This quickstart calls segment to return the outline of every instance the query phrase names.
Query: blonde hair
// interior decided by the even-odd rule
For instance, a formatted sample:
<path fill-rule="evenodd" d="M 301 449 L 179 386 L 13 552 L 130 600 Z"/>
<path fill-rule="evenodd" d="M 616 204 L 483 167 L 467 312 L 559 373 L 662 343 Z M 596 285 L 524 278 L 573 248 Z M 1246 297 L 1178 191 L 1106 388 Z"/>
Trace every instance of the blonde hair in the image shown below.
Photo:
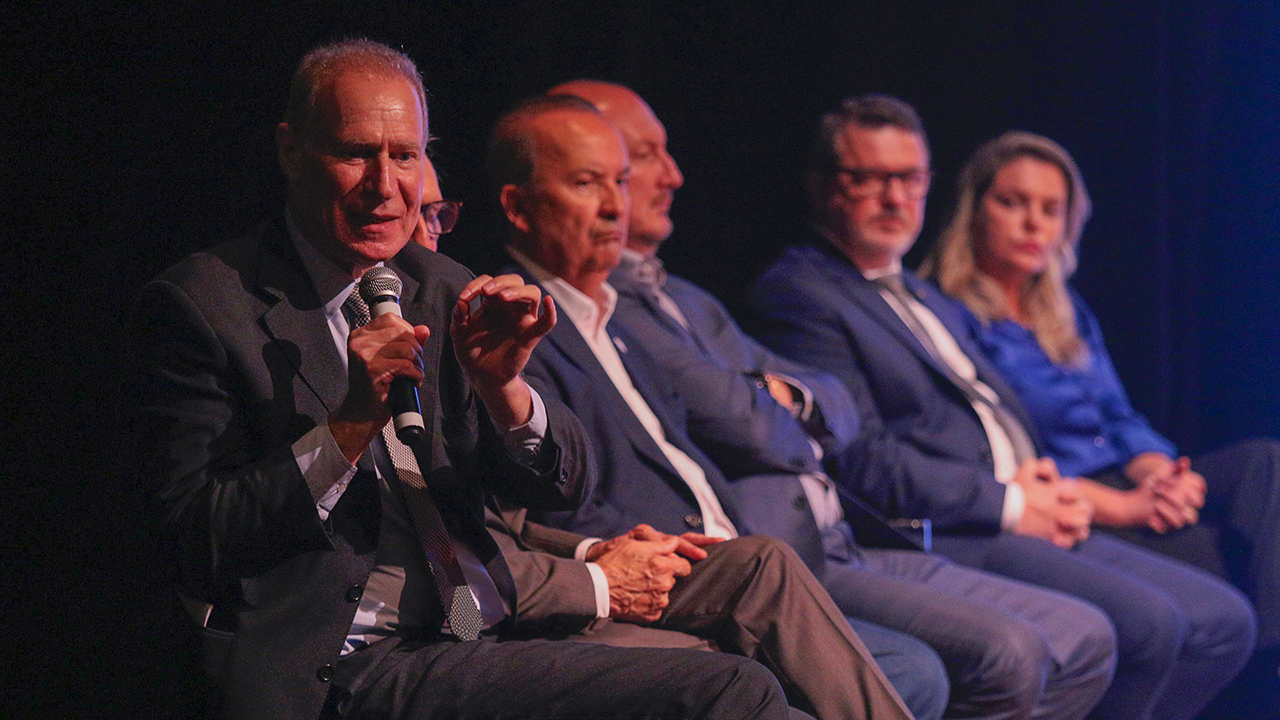
<path fill-rule="evenodd" d="M 1021 315 L 1050 359 L 1061 364 L 1082 364 L 1088 360 L 1087 346 L 1079 335 L 1074 308 L 1065 283 L 1077 267 L 1079 238 L 1091 211 L 1090 200 L 1078 167 L 1065 149 L 1050 139 L 1026 132 L 1011 131 L 986 143 L 977 150 L 963 168 L 959 179 L 956 208 L 948 225 L 921 267 L 922 274 L 934 279 L 946 293 L 959 299 L 984 323 L 1008 319 L 1011 315 L 1005 296 L 995 280 L 978 268 L 974 247 L 981 220 L 979 205 L 1000 169 L 1018 158 L 1029 157 L 1052 164 L 1062 171 L 1068 190 L 1064 237 L 1049 255 L 1046 270 L 1030 281 L 1021 294 Z"/>

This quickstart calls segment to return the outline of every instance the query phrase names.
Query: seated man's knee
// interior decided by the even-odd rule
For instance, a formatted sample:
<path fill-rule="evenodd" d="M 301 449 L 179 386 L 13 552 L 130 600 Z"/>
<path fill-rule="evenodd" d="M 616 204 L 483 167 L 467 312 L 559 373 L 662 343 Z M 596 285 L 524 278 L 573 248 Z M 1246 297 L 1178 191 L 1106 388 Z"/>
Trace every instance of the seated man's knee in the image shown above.
<path fill-rule="evenodd" d="M 719 653 L 706 653 L 704 671 L 696 681 L 702 686 L 695 689 L 695 697 L 705 698 L 707 704 L 697 716 L 702 717 L 731 719 L 736 718 L 760 718 L 786 717 L 787 701 L 783 690 L 775 676 L 761 664 L 744 657 Z"/>
<path fill-rule="evenodd" d="M 781 575 L 807 568 L 796 552 L 782 540 L 770 536 L 753 535 L 743 537 L 714 546 L 718 552 L 727 554 L 727 560 L 738 565 L 754 565 L 759 567 L 760 571 L 774 573 Z"/>
<path fill-rule="evenodd" d="M 1054 665 L 1051 649 L 1037 631 L 1027 623 L 1011 621 L 988 633 L 978 678 L 990 700 L 996 704 L 1030 708 L 1034 707 L 1043 693 L 1048 676 Z"/>
<path fill-rule="evenodd" d="M 1189 629 L 1187 618 L 1172 597 L 1161 591 L 1141 592 L 1136 602 L 1129 605 L 1122 617 L 1113 614 L 1111 618 L 1116 630 L 1119 655 L 1121 664 L 1132 666 L 1153 666 L 1172 665 L 1180 655 Z"/>

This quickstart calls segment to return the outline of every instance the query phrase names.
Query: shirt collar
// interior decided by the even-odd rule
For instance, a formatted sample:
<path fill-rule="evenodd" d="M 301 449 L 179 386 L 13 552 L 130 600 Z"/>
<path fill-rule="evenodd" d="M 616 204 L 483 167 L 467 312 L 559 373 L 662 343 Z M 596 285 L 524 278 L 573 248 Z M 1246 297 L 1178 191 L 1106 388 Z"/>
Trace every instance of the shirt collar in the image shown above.
<path fill-rule="evenodd" d="M 586 337 L 594 337 L 606 326 L 614 311 L 618 295 L 616 290 L 607 282 L 602 284 L 602 291 L 605 297 L 605 304 L 603 309 L 591 298 L 561 278 L 552 274 L 520 251 L 509 245 L 505 249 L 513 259 L 527 270 L 537 283 L 541 285 L 555 301 L 560 311 L 567 315 L 582 334 Z"/>
<path fill-rule="evenodd" d="M 894 260 L 891 264 L 885 267 L 871 270 L 862 271 L 862 275 L 869 281 L 873 281 L 883 277 L 902 274 L 903 268 L 900 260 Z"/>
<path fill-rule="evenodd" d="M 326 314 L 331 315 L 340 311 L 342 305 L 358 282 L 341 270 L 333 261 L 326 257 L 310 242 L 303 237 L 294 220 L 290 210 L 286 210 L 286 223 L 290 237 L 301 259 L 306 272 L 324 305 Z M 378 267 L 385 263 L 379 262 Z"/>

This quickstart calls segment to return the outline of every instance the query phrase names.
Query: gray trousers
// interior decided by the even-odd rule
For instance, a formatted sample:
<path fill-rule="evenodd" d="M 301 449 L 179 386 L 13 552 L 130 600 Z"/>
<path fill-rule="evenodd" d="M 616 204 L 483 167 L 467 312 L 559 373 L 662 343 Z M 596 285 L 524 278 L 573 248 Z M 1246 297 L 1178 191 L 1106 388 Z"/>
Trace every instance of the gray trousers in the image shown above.
<path fill-rule="evenodd" d="M 912 716 L 864 644 L 814 576 L 790 547 L 775 538 L 753 535 L 708 547 L 708 558 L 693 563 L 693 573 L 679 580 L 661 620 L 651 628 L 618 623 L 597 624 L 573 639 L 622 645 L 698 646 L 709 638 L 718 649 L 756 659 L 774 671 L 792 704 L 825 720 L 838 718 L 888 720 L 907 720 Z"/>

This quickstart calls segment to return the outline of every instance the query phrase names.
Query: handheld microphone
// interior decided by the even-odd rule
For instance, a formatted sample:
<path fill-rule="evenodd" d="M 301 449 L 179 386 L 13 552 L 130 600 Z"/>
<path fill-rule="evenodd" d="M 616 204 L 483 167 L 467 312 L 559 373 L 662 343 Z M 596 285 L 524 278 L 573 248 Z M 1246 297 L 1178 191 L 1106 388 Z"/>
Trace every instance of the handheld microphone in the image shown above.
<path fill-rule="evenodd" d="M 392 414 L 397 437 L 407 445 L 421 440 L 425 435 L 424 419 L 421 413 L 417 388 L 413 380 L 407 377 L 396 377 L 391 382 L 388 399 Z M 399 300 L 403 283 L 392 269 L 384 267 L 373 267 L 362 276 L 358 289 L 361 297 L 369 308 L 371 319 L 390 313 L 402 318 Z"/>

